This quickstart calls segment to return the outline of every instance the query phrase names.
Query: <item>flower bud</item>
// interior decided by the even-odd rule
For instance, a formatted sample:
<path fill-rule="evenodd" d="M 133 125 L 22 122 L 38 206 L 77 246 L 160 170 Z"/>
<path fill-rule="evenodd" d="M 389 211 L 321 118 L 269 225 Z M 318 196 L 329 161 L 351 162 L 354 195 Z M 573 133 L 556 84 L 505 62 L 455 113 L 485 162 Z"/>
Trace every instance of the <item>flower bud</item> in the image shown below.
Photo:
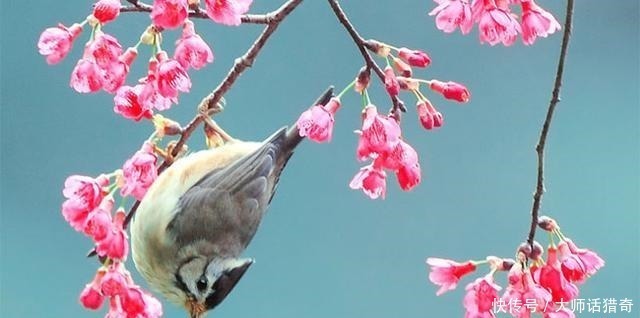
<path fill-rule="evenodd" d="M 369 86 L 370 80 L 370 70 L 367 66 L 363 66 L 358 73 L 356 80 L 355 86 L 354 88 L 356 92 L 361 93 Z"/>
<path fill-rule="evenodd" d="M 394 57 L 393 60 L 393 66 L 402 76 L 407 77 L 411 77 L 412 75 L 412 71 L 411 66 L 410 66 L 399 58 Z"/>
<path fill-rule="evenodd" d="M 392 49 L 386 44 L 375 40 L 368 40 L 364 43 L 369 49 L 373 51 L 378 55 L 382 57 L 387 57 Z"/>
<path fill-rule="evenodd" d="M 384 79 L 385 88 L 389 95 L 393 96 L 397 96 L 399 93 L 400 87 L 397 79 L 392 67 L 388 66 L 384 69 L 385 76 Z"/>
<path fill-rule="evenodd" d="M 464 85 L 454 82 L 450 81 L 445 83 L 437 80 L 432 80 L 430 86 L 431 89 L 443 95 L 446 99 L 453 100 L 464 103 L 468 102 L 470 98 L 470 93 Z"/>
<path fill-rule="evenodd" d="M 107 23 L 116 19 L 120 12 L 120 0 L 98 0 L 94 5 L 93 15 L 99 22 L 103 24 Z"/>
<path fill-rule="evenodd" d="M 538 226 L 546 231 L 550 232 L 555 230 L 559 228 L 555 220 L 547 216 L 542 216 L 538 218 Z"/>

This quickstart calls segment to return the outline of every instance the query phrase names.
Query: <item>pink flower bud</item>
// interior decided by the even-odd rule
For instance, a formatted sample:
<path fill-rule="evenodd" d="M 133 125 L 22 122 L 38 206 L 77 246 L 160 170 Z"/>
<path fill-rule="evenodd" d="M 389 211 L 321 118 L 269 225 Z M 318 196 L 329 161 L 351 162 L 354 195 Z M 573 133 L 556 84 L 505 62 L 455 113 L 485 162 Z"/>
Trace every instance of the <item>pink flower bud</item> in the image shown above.
<path fill-rule="evenodd" d="M 361 93 L 369 86 L 370 80 L 370 70 L 367 66 L 363 66 L 360 70 L 356 78 L 355 88 L 354 88 L 356 92 Z"/>
<path fill-rule="evenodd" d="M 437 111 L 430 101 L 426 100 L 417 102 L 417 114 L 424 129 L 430 130 L 434 128 L 441 127 L 443 124 L 443 117 L 441 113 Z"/>
<path fill-rule="evenodd" d="M 553 219 L 547 216 L 542 216 L 538 218 L 538 226 L 548 232 L 551 232 L 555 230 L 559 229 L 557 222 Z"/>
<path fill-rule="evenodd" d="M 461 84 L 454 82 L 450 81 L 445 83 L 437 80 L 432 80 L 430 86 L 431 89 L 443 95 L 447 99 L 453 100 L 464 103 L 468 102 L 470 98 L 470 94 L 466 87 Z"/>
<path fill-rule="evenodd" d="M 303 137 L 307 137 L 312 140 L 319 143 L 332 141 L 331 140 L 334 123 L 334 116 L 340 106 L 340 99 L 334 96 L 325 106 L 319 105 L 312 106 L 311 108 L 301 114 L 296 124 L 299 131 L 299 135 Z"/>
<path fill-rule="evenodd" d="M 423 68 L 429 65 L 431 61 L 430 57 L 425 53 L 421 51 L 417 50 L 413 50 L 403 47 L 398 50 L 398 54 L 401 59 L 410 65 L 415 67 L 419 67 Z"/>
<path fill-rule="evenodd" d="M 93 15 L 99 22 L 103 24 L 107 23 L 116 19 L 120 12 L 120 0 L 98 0 L 94 5 Z"/>
<path fill-rule="evenodd" d="M 98 255 L 108 257 L 112 259 L 125 260 L 128 253 L 128 237 L 123 227 L 123 222 L 126 216 L 124 210 L 119 209 L 116 213 L 110 230 L 107 233 L 105 237 L 97 242 L 96 249 Z"/>
<path fill-rule="evenodd" d="M 384 79 L 385 87 L 389 95 L 393 96 L 397 96 L 399 93 L 400 87 L 397 79 L 393 69 L 391 66 L 387 66 L 384 70 L 385 75 Z"/>
<path fill-rule="evenodd" d="M 92 284 L 87 284 L 83 290 L 80 295 L 80 301 L 83 306 L 88 309 L 95 310 L 99 309 L 102 305 L 104 300 L 104 296 L 98 290 L 94 283 L 90 283 Z"/>
<path fill-rule="evenodd" d="M 65 58 L 71 49 L 74 41 L 82 31 L 82 26 L 79 24 L 74 24 L 68 28 L 60 23 L 57 27 L 47 28 L 40 36 L 38 43 L 38 48 L 41 55 L 46 56 L 46 60 L 48 64 L 57 64 Z"/>
<path fill-rule="evenodd" d="M 401 76 L 409 78 L 412 76 L 412 71 L 411 66 L 410 66 L 399 58 L 394 57 L 393 60 L 393 66 L 397 72 L 398 71 L 401 75 Z"/>

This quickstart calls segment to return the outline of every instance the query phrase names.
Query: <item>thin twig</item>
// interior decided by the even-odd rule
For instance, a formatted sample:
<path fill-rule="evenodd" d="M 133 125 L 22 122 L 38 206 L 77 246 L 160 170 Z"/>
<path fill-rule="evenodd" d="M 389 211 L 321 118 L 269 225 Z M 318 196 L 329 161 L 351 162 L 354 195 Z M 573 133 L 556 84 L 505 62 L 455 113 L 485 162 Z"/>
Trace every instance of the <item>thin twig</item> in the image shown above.
<path fill-rule="evenodd" d="M 235 60 L 234 64 L 226 76 L 212 92 L 202 100 L 200 107 L 203 110 L 211 110 L 216 106 L 242 73 L 248 68 L 252 66 L 261 50 L 282 21 L 303 1 L 301 0 L 289 0 L 279 8 L 263 16 L 268 21 L 267 25 L 263 31 L 257 38 L 245 54 Z M 179 139 L 171 152 L 170 157 L 177 156 L 198 125 L 203 122 L 202 114 L 197 114 L 184 128 Z M 140 202 L 136 201 L 129 211 L 124 223 L 124 228 L 126 228 L 135 213 Z M 158 175 L 172 164 L 173 160 L 165 160 L 158 168 Z M 140 2 L 132 0 L 126 0 L 136 6 L 142 6 Z"/>
<path fill-rule="evenodd" d="M 342 24 L 349 34 L 358 48 L 368 68 L 373 70 L 383 83 L 385 76 L 383 71 L 373 59 L 371 55 L 367 50 L 367 46 L 366 42 L 359 34 L 353 25 L 349 20 L 345 12 L 340 6 L 337 0 L 328 0 L 329 3 L 335 15 L 341 24 Z M 399 114 L 398 110 L 405 112 L 406 108 L 396 95 L 390 95 L 393 105 L 392 112 L 398 114 Z"/>
<path fill-rule="evenodd" d="M 538 143 L 536 147 L 538 165 L 537 174 L 537 182 L 535 192 L 533 196 L 533 203 L 532 207 L 530 228 L 527 241 L 532 248 L 536 232 L 541 202 L 544 191 L 544 152 L 546 141 L 553 116 L 557 104 L 560 100 L 560 89 L 561 87 L 565 60 L 568 48 L 572 25 L 574 0 L 567 0 L 567 6 L 564 27 L 564 31 L 561 48 L 552 96 L 541 131 Z"/>

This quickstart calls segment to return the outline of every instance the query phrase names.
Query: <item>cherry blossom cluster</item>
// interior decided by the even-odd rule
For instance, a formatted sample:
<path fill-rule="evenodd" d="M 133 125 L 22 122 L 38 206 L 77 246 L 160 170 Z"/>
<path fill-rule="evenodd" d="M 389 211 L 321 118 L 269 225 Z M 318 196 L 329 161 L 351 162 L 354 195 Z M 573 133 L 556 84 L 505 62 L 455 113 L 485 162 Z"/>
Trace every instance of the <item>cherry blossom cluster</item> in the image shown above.
<path fill-rule="evenodd" d="M 362 95 L 363 104 L 361 129 L 355 131 L 359 137 L 356 154 L 358 160 L 362 162 L 371 160 L 371 163 L 361 168 L 348 185 L 353 189 L 360 189 L 372 199 L 385 198 L 387 170 L 394 173 L 402 190 L 409 191 L 421 182 L 421 169 L 417 152 L 402 136 L 399 111 L 393 108 L 388 115 L 381 114 L 371 101 L 367 90 L 369 85 L 371 68 L 365 66 L 360 71 L 353 82 L 337 96 L 331 99 L 327 105 L 315 105 L 301 115 L 297 122 L 300 135 L 320 143 L 331 141 L 335 115 L 341 104 L 341 96 L 352 87 L 358 93 Z M 431 63 L 430 57 L 423 51 L 404 48 L 396 48 L 388 44 L 371 40 L 365 45 L 386 60 L 383 82 L 387 94 L 396 99 L 402 90 L 414 93 L 417 100 L 416 111 L 421 125 L 428 130 L 443 126 L 443 116 L 420 89 L 421 84 L 426 84 L 432 90 L 449 99 L 464 103 L 469 102 L 470 94 L 466 87 L 456 82 L 444 82 L 437 80 L 426 80 L 414 78 L 412 67 L 425 68 Z"/>
<path fill-rule="evenodd" d="M 80 23 L 76 23 L 69 27 L 60 24 L 56 27 L 46 29 L 41 35 L 38 42 L 39 51 L 49 64 L 56 64 L 63 60 L 71 50 L 74 42 L 87 24 L 92 28 L 91 36 L 84 49 L 82 57 L 77 63 L 71 74 L 70 85 L 76 91 L 82 93 L 93 93 L 101 90 L 114 95 L 114 112 L 134 121 L 139 121 L 144 118 L 151 119 L 155 111 L 163 111 L 178 103 L 178 95 L 182 92 L 190 92 L 191 81 L 187 71 L 191 68 L 198 70 L 214 60 L 213 51 L 203 39 L 196 33 L 194 23 L 188 19 L 190 0 L 154 0 L 150 15 L 152 23 L 142 34 L 138 43 L 124 50 L 115 37 L 104 32 L 104 26 L 119 17 L 121 6 L 119 0 L 99 0 L 94 5 L 92 14 Z M 207 14 L 215 22 L 227 25 L 240 25 L 241 16 L 249 10 L 252 0 L 214 1 L 205 1 Z M 138 55 L 138 48 L 142 44 L 151 46 L 153 53 L 150 59 L 147 75 L 131 85 L 125 85 L 130 67 Z M 173 56 L 162 50 L 161 31 L 182 27 L 182 36 L 177 40 Z"/>
<path fill-rule="evenodd" d="M 436 25 L 438 29 L 450 34 L 459 28 L 462 34 L 467 34 L 472 30 L 474 23 L 478 24 L 480 43 L 488 43 L 492 46 L 501 43 L 506 46 L 514 44 L 519 33 L 525 45 L 530 45 L 534 43 L 537 37 L 545 37 L 562 28 L 553 15 L 545 10 L 532 0 L 433 0 L 439 5 L 428 14 L 436 17 Z M 520 5 L 521 11 L 520 17 L 512 11 L 512 6 Z"/>
<path fill-rule="evenodd" d="M 161 303 L 134 283 L 124 265 L 129 251 L 128 236 L 123 226 L 126 214 L 122 205 L 114 213 L 116 190 L 120 189 L 120 197 L 132 196 L 140 201 L 157 176 L 156 164 L 157 160 L 152 144 L 146 142 L 141 149 L 125 162 L 122 168 L 110 174 L 104 174 L 94 178 L 86 176 L 74 175 L 67 178 L 64 184 L 63 194 L 66 199 L 62 205 L 62 214 L 65 219 L 75 230 L 83 233 L 95 243 L 95 253 L 102 259 L 102 264 L 92 282 L 85 287 L 80 296 L 80 303 L 88 309 L 97 310 L 102 306 L 105 298 L 109 298 L 109 310 L 106 317 L 129 317 L 152 318 L 162 316 Z"/>
<path fill-rule="evenodd" d="M 561 232 L 555 220 L 548 217 L 540 217 L 538 225 L 550 234 L 551 241 L 547 250 L 546 261 L 543 255 L 543 248 L 537 241 L 532 244 L 523 242 L 518 249 L 516 260 L 489 256 L 483 261 L 469 261 L 461 263 L 439 258 L 428 258 L 427 263 L 431 268 L 429 280 L 440 287 L 436 294 L 440 295 L 448 291 L 455 289 L 461 278 L 475 271 L 480 264 L 489 264 L 489 273 L 468 284 L 463 302 L 466 312 L 466 317 L 495 317 L 495 313 L 499 311 L 510 313 L 514 317 L 529 317 L 534 313 L 540 314 L 545 318 L 570 318 L 576 315 L 564 305 L 577 298 L 579 291 L 578 285 L 582 284 L 604 266 L 604 261 L 593 251 L 579 247 Z M 494 274 L 498 271 L 507 271 L 508 284 L 501 297 L 499 293 L 502 288 L 494 282 Z"/>

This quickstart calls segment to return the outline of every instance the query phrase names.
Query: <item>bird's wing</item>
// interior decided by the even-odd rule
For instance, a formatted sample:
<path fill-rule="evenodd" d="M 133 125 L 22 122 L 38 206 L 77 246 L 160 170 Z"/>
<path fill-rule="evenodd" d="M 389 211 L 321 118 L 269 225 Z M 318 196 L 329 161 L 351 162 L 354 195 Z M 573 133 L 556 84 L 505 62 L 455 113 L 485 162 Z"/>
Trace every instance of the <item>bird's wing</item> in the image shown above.
<path fill-rule="evenodd" d="M 191 242 L 203 239 L 216 246 L 230 249 L 213 251 L 217 254 L 236 254 L 243 250 L 252 238 L 256 231 L 263 214 L 267 208 L 275 190 L 279 175 L 283 167 L 291 153 L 291 149 L 282 149 L 286 138 L 286 128 L 282 128 L 264 142 L 257 150 L 226 167 L 212 171 L 201 179 L 180 198 L 175 216 L 166 229 L 183 246 Z"/>

